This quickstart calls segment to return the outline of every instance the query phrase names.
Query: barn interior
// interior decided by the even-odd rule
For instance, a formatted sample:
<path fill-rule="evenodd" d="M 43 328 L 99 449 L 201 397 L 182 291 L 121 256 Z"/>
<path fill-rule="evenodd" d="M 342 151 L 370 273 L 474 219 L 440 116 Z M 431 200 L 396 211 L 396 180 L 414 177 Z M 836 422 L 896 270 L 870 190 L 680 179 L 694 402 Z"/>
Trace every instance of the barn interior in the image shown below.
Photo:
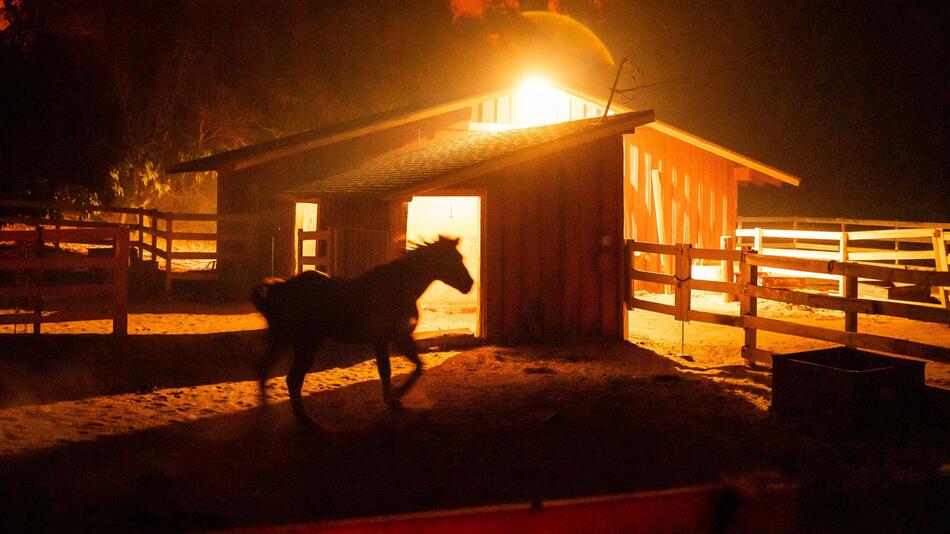
<path fill-rule="evenodd" d="M 451 327 L 467 329 L 477 335 L 478 331 L 481 231 L 481 199 L 477 196 L 415 196 L 409 204 L 406 238 L 408 248 L 412 248 L 414 243 L 423 243 L 437 240 L 440 235 L 460 238 L 459 248 L 466 266 L 476 283 L 468 294 L 462 294 L 440 281 L 434 282 L 419 300 L 420 318 L 420 330 L 445 330 Z M 445 315 L 453 316 L 450 326 L 439 319 Z"/>

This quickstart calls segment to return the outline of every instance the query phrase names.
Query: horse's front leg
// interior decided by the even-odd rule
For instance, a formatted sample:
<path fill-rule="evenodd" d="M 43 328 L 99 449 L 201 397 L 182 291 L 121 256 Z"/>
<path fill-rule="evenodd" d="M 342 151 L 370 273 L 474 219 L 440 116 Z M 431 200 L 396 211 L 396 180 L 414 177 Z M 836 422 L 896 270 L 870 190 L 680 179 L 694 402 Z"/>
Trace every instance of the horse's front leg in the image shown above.
<path fill-rule="evenodd" d="M 395 340 L 394 344 L 399 351 L 416 366 L 413 370 L 406 382 L 394 389 L 392 395 L 394 402 L 398 403 L 399 401 L 408 391 L 421 376 L 423 373 L 423 363 L 418 355 L 416 345 L 410 334 Z"/>
<path fill-rule="evenodd" d="M 391 368 L 389 350 L 389 342 L 377 340 L 374 345 L 377 366 L 382 385 L 383 399 L 386 404 L 393 406 L 393 402 L 398 403 L 398 399 L 394 400 L 391 395 Z"/>

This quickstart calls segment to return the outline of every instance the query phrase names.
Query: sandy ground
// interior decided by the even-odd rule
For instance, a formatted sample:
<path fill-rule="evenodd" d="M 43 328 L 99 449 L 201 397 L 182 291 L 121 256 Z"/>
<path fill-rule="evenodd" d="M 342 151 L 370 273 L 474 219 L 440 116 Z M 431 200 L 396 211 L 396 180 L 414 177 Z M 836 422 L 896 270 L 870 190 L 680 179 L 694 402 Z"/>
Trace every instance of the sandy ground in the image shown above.
<path fill-rule="evenodd" d="M 637 310 L 630 317 L 630 343 L 537 347 L 484 347 L 424 354 L 428 372 L 406 400 L 406 411 L 391 413 L 381 401 L 375 366 L 367 349 L 329 346 L 305 385 L 307 406 L 328 431 L 317 436 L 299 431 L 291 416 L 282 377 L 272 380 L 268 406 L 261 406 L 251 372 L 262 345 L 263 320 L 246 305 L 200 306 L 167 302 L 133 308 L 127 340 L 100 335 L 110 328 L 107 320 L 49 326 L 50 336 L 7 335 L 0 349 L 0 492 L 8 506 L 0 515 L 3 530 L 188 530 L 274 524 L 653 489 L 716 481 L 741 473 L 764 472 L 804 484 L 802 528 L 940 530 L 948 524 L 942 510 L 950 491 L 950 429 L 943 395 L 935 408 L 909 418 L 891 432 L 859 439 L 816 437 L 769 414 L 770 372 L 745 367 L 738 355 L 742 330 L 694 323 L 685 326 L 685 356 L 680 353 L 680 324 L 665 316 Z M 950 329 L 936 326 L 929 331 L 873 317 L 860 325 L 865 331 L 898 332 L 950 348 Z M 463 308 L 423 316 L 419 331 L 468 326 L 474 316 Z M 821 346 L 814 341 L 762 334 L 761 347 L 786 352 Z M 803 318 L 806 312 L 793 306 L 762 306 L 763 316 Z M 695 308 L 727 312 L 735 307 L 709 295 L 695 300 Z M 946 368 L 931 364 L 927 374 L 930 385 L 949 387 Z M 806 319 L 827 326 L 840 326 L 841 316 L 821 314 Z M 408 365 L 396 358 L 395 373 L 406 373 Z"/>
<path fill-rule="evenodd" d="M 670 316 L 642 310 L 635 310 L 629 314 L 630 340 L 684 366 L 706 369 L 745 365 L 740 353 L 743 342 L 743 329 L 697 322 L 681 324 Z M 918 322 L 895 317 L 859 315 L 858 331 L 910 340 L 950 349 L 950 326 Z M 817 309 L 760 299 L 758 303 L 759 316 L 834 329 L 843 330 L 844 313 L 832 310 Z M 835 346 L 828 342 L 762 331 L 758 331 L 758 347 L 778 354 L 791 353 Z M 719 294 L 694 291 L 691 304 L 694 309 L 738 316 L 738 302 L 726 303 Z M 950 390 L 950 365 L 930 362 L 925 369 L 927 384 Z M 638 298 L 669 304 L 674 302 L 673 295 L 638 292 Z"/>

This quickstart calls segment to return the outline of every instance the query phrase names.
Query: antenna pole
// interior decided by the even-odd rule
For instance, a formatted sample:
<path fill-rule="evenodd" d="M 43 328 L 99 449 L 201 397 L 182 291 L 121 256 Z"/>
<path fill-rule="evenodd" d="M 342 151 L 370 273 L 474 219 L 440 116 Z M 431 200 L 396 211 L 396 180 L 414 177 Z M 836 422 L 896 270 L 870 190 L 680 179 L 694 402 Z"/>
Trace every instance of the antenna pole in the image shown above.
<path fill-rule="evenodd" d="M 618 66 L 616 74 L 604 112 L 601 122 L 605 121 L 608 115 L 611 104 L 615 93 L 617 89 L 617 86 L 622 69 L 624 65 L 628 58 L 622 58 Z"/>

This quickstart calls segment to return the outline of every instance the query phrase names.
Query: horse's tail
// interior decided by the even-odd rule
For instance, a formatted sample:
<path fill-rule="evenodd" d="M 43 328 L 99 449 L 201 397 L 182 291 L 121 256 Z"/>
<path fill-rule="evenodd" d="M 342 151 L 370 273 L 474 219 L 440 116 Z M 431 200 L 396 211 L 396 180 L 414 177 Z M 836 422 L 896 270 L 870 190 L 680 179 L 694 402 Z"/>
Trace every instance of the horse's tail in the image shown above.
<path fill-rule="evenodd" d="M 273 301 L 271 291 L 274 286 L 284 283 L 284 280 L 279 278 L 267 278 L 253 288 L 251 299 L 254 305 L 257 309 L 265 318 L 269 320 L 273 311 Z"/>

